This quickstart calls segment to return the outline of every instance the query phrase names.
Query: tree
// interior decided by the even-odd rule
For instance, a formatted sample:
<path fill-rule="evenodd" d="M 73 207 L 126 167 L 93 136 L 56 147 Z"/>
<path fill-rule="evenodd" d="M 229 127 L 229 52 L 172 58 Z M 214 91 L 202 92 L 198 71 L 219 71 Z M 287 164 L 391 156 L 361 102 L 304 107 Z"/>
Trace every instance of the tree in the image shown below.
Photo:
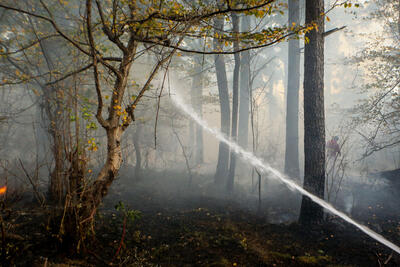
<path fill-rule="evenodd" d="M 230 105 L 229 100 L 228 85 L 224 55 L 218 55 L 218 54 L 214 56 L 218 90 L 221 118 L 220 116 L 221 126 L 221 132 L 228 136 L 229 136 L 230 120 Z M 215 176 L 214 180 L 217 185 L 221 185 L 224 183 L 229 166 L 229 147 L 224 143 L 220 141 L 219 146 L 218 158 Z M 214 26 L 216 34 L 221 35 L 224 29 L 224 18 L 214 18 Z M 223 41 L 219 40 L 218 38 L 214 38 L 214 49 L 218 51 L 224 46 Z"/>
<path fill-rule="evenodd" d="M 135 179 L 139 180 L 141 178 L 142 158 L 140 140 L 140 138 L 143 127 L 140 122 L 138 123 L 137 124 L 136 129 L 133 138 L 133 143 L 135 151 L 136 158 L 135 173 Z"/>
<path fill-rule="evenodd" d="M 14 72 L 16 74 L 12 80 L 9 74 L 3 80 L 3 84 L 7 84 L 8 80 L 11 84 L 21 85 L 26 85 L 29 91 L 34 91 L 33 97 L 40 103 L 39 109 L 42 115 L 40 117 L 45 128 L 48 133 L 49 141 L 54 163 L 49 166 L 50 172 L 49 187 L 48 191 L 51 199 L 60 204 L 69 186 L 65 182 L 68 175 L 68 164 L 75 159 L 72 155 L 74 150 L 78 143 L 74 144 L 71 135 L 71 129 L 70 118 L 74 110 L 72 104 L 75 92 L 72 87 L 77 86 L 77 81 L 76 77 L 59 83 L 53 83 L 56 79 L 57 73 L 68 71 L 68 66 L 78 62 L 78 56 L 72 56 L 67 59 L 62 59 L 62 54 L 71 52 L 70 48 L 63 44 L 59 44 L 54 39 L 55 35 L 50 32 L 41 24 L 29 17 L 26 19 L 14 18 L 10 11 L 6 15 L 9 23 L 19 30 L 10 35 L 7 42 L 1 44 L 4 58 L 6 63 L 3 67 Z M 21 42 L 28 42 L 30 45 L 21 44 Z M 64 17 L 60 13 L 60 19 Z M 27 6 L 31 6 L 28 1 Z"/>
<path fill-rule="evenodd" d="M 298 38 L 291 38 L 288 42 L 288 61 L 287 84 L 286 122 L 286 131 L 285 154 L 285 173 L 291 177 L 296 178 L 300 176 L 299 165 L 299 131 L 298 127 L 299 115 L 299 94 L 300 72 L 300 43 Z M 289 3 L 289 20 L 288 18 L 289 25 L 299 25 L 300 21 L 300 0 L 290 0 Z"/>
<path fill-rule="evenodd" d="M 54 14 L 45 0 L 40 0 L 35 9 L 29 7 L 29 0 L 19 1 L 17 6 L 12 0 L 5 0 L 0 3 L 0 8 L 19 13 L 50 26 L 53 35 L 71 48 L 85 63 L 72 71 L 58 74 L 54 83 L 59 83 L 74 75 L 90 70 L 92 84 L 87 85 L 97 100 L 89 99 L 96 103 L 95 118 L 105 134 L 106 160 L 92 180 L 86 179 L 83 185 L 72 191 L 66 197 L 65 204 L 66 208 L 62 215 L 60 237 L 69 248 L 77 248 L 82 245 L 92 231 L 92 227 L 97 209 L 117 176 L 122 163 L 122 152 L 121 143 L 124 133 L 129 126 L 135 123 L 135 111 L 160 71 L 167 66 L 177 51 L 201 54 L 235 54 L 254 48 L 265 47 L 284 40 L 291 33 L 284 27 L 269 27 L 259 32 L 251 33 L 224 32 L 219 36 L 215 36 L 210 22 L 217 17 L 222 17 L 222 23 L 230 13 L 244 13 L 261 17 L 273 13 L 278 13 L 282 7 L 275 0 L 263 1 L 242 1 L 241 5 L 232 7 L 229 1 L 218 5 L 212 4 L 206 5 L 201 1 L 190 2 L 186 1 L 156 0 L 127 1 L 123 0 L 95 0 L 77 1 L 76 6 L 64 6 L 65 9 L 75 10 L 78 15 L 68 20 L 60 20 Z M 234 51 L 226 51 L 222 49 L 215 51 L 193 50 L 186 47 L 182 40 L 203 38 L 208 41 L 215 37 L 228 45 L 241 39 L 251 41 L 252 45 L 244 48 L 235 47 Z M 141 84 L 134 86 L 130 76 L 132 68 L 137 72 L 143 71 L 139 59 L 142 55 L 151 55 L 152 70 L 148 73 L 143 73 L 144 80 Z M 85 10 L 83 17 L 78 11 Z M 74 35 L 71 35 L 70 28 L 74 29 Z M 134 93 L 128 91 L 134 87 Z M 20 50 L 30 49 L 29 46 Z"/>
<path fill-rule="evenodd" d="M 314 29 L 307 33 L 305 37 L 304 70 L 304 153 L 305 159 L 304 182 L 304 188 L 319 197 L 324 199 L 325 175 L 325 130 L 324 97 L 324 1 L 318 0 L 306 0 L 306 9 L 305 24 L 314 24 Z M 299 221 L 304 224 L 320 222 L 323 218 L 323 208 L 313 202 L 307 197 L 303 195 Z"/>
<path fill-rule="evenodd" d="M 238 127 L 238 121 L 239 99 L 239 85 L 240 67 L 241 61 L 239 53 L 234 53 L 234 62 L 233 85 L 233 89 L 232 114 L 231 135 L 231 139 L 235 142 L 237 141 Z M 236 153 L 233 151 L 231 151 L 230 158 L 230 163 L 227 184 L 227 190 L 231 192 L 233 190 L 236 165 Z M 239 33 L 239 27 L 240 19 L 237 14 L 233 13 L 232 16 L 232 20 L 233 32 L 237 34 Z M 237 37 L 233 44 L 234 50 L 239 51 L 239 38 Z"/>
<path fill-rule="evenodd" d="M 199 116 L 202 117 L 203 106 L 202 105 L 204 74 L 203 64 L 204 60 L 204 56 L 200 55 L 194 55 L 194 72 L 192 80 L 192 90 L 191 95 L 192 105 L 195 111 L 198 112 Z M 191 130 L 193 131 L 193 142 L 190 144 L 194 146 L 194 163 L 197 164 L 203 163 L 203 131 L 201 125 L 195 124 Z"/>
<path fill-rule="evenodd" d="M 362 85 L 361 93 L 366 96 L 353 110 L 354 115 L 354 120 L 359 127 L 359 132 L 364 140 L 363 144 L 364 150 L 363 157 L 367 157 L 378 151 L 387 150 L 399 147 L 400 141 L 399 127 L 400 101 L 400 60 L 399 55 L 400 45 L 400 5 L 399 1 L 391 0 L 380 0 L 374 2 L 371 7 L 373 10 L 365 19 L 378 21 L 382 28 L 376 33 L 372 33 L 368 35 L 369 39 L 365 47 L 358 56 L 352 58 L 350 61 L 360 67 L 363 71 L 363 77 L 365 81 Z M 400 160 L 400 155 L 397 155 L 397 159 Z"/>
<path fill-rule="evenodd" d="M 238 138 L 238 144 L 245 149 L 247 149 L 248 143 L 248 137 L 250 105 L 250 51 L 246 51 L 241 53 L 240 76 L 240 92 L 239 96 L 240 100 L 239 105 L 239 115 Z M 246 32 L 250 30 L 250 16 L 243 16 L 241 22 L 242 27 L 241 31 Z"/>

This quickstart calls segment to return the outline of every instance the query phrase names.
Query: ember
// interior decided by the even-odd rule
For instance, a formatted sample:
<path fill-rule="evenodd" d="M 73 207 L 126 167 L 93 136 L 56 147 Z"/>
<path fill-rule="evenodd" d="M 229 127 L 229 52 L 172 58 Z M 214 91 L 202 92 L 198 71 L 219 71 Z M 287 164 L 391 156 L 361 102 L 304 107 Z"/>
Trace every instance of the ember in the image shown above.
<path fill-rule="evenodd" d="M 0 195 L 1 195 L 5 194 L 7 190 L 7 186 L 4 186 L 0 188 Z"/>

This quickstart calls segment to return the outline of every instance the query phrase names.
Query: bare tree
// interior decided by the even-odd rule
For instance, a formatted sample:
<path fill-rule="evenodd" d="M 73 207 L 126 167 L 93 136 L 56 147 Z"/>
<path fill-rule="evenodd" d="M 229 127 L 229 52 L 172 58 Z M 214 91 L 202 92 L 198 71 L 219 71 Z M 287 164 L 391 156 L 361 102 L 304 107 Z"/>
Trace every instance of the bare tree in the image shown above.
<path fill-rule="evenodd" d="M 241 60 L 240 58 L 240 54 L 236 53 L 234 56 L 235 63 L 233 77 L 233 90 L 232 113 L 231 136 L 233 141 L 237 142 L 238 126 L 238 122 L 239 100 L 239 86 L 240 64 Z M 228 177 L 227 186 L 227 190 L 231 192 L 233 190 L 236 165 L 236 155 L 234 151 L 231 151 L 230 158 L 230 163 Z M 233 32 L 239 33 L 239 27 L 240 19 L 237 14 L 232 13 L 232 20 Z M 239 42 L 238 38 L 234 42 L 234 49 L 239 51 Z"/>
<path fill-rule="evenodd" d="M 229 100 L 228 85 L 225 62 L 224 55 L 215 55 L 215 65 L 217 80 L 219 96 L 219 100 L 221 117 L 220 119 L 221 123 L 221 132 L 228 136 L 231 122 L 230 121 L 230 105 Z M 229 166 L 229 147 L 221 141 L 219 144 L 219 148 L 217 166 L 214 180 L 216 184 L 221 185 L 224 183 Z M 224 20 L 221 18 L 214 18 L 214 28 L 216 29 L 216 33 L 219 34 L 224 30 Z M 219 50 L 224 45 L 222 41 L 217 38 L 214 38 L 214 49 Z"/>
<path fill-rule="evenodd" d="M 304 153 L 305 159 L 304 182 L 304 188 L 321 198 L 324 198 L 325 176 L 325 123 L 324 100 L 324 18 L 324 2 L 319 0 L 306 0 L 306 24 L 315 23 L 314 29 L 306 34 L 305 54 L 304 55 L 305 60 L 304 65 Z M 303 196 L 299 221 L 305 224 L 320 222 L 323 218 L 323 208 L 312 201 L 307 197 Z"/>
<path fill-rule="evenodd" d="M 285 155 L 285 173 L 292 177 L 299 177 L 300 173 L 299 168 L 299 97 L 300 71 L 300 40 L 293 38 L 288 41 L 289 45 L 288 52 L 287 93 L 286 114 L 286 132 Z M 300 0 L 289 0 L 289 25 L 298 25 L 300 22 Z"/>

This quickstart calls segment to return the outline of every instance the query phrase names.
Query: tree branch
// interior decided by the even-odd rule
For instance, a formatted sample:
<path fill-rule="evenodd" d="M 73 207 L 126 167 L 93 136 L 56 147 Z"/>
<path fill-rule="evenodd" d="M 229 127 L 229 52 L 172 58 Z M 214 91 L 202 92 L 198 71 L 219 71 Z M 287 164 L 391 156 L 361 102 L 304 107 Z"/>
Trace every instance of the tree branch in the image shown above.
<path fill-rule="evenodd" d="M 182 22 L 186 22 L 190 24 L 195 21 L 203 20 L 209 18 L 219 15 L 226 14 L 233 12 L 237 13 L 241 13 L 250 11 L 264 7 L 276 1 L 277 0 L 268 0 L 258 5 L 242 8 L 232 8 L 228 3 L 227 8 L 223 9 L 219 9 L 215 11 L 208 13 L 202 14 L 198 14 L 198 11 L 189 12 L 181 15 L 178 14 L 169 16 L 164 15 L 157 11 L 149 15 L 145 18 L 141 20 L 132 20 L 128 23 L 140 23 L 140 24 L 152 19 L 160 19 L 168 21 Z"/>
<path fill-rule="evenodd" d="M 74 46 L 80 51 L 89 56 L 89 52 L 84 49 L 75 41 L 60 30 L 58 26 L 52 18 L 50 18 L 40 15 L 36 14 L 32 12 L 21 9 L 20 8 L 12 7 L 0 3 L 0 7 L 6 9 L 11 10 L 28 15 L 44 20 L 50 23 L 59 35 L 61 36 L 69 42 Z M 43 6 L 48 10 L 46 5 Z"/>
<path fill-rule="evenodd" d="M 4 53 L 0 53 L 0 56 L 6 56 L 16 54 L 23 51 L 28 49 L 44 40 L 55 37 L 56 37 L 60 36 L 57 34 L 53 34 L 51 35 L 45 36 L 17 50 Z M 4 45 L 0 43 L 0 45 L 4 46 Z"/>
<path fill-rule="evenodd" d="M 79 69 L 71 72 L 56 80 L 45 84 L 46 85 L 48 86 L 53 85 L 70 77 L 71 76 L 75 75 L 87 70 L 93 66 L 93 63 L 91 63 Z"/>
<path fill-rule="evenodd" d="M 347 27 L 348 26 L 343 26 L 339 28 L 335 28 L 330 30 L 323 33 L 323 37 L 326 37 L 334 33 L 343 29 Z"/>
<path fill-rule="evenodd" d="M 255 49 L 258 49 L 274 45 L 284 40 L 288 37 L 297 33 L 290 32 L 290 33 L 284 35 L 268 43 L 259 45 L 251 46 L 232 51 L 201 51 L 183 48 L 176 45 L 167 44 L 164 42 L 158 42 L 151 40 L 144 40 L 137 37 L 133 37 L 139 42 L 152 44 L 175 49 L 182 52 L 198 54 L 209 55 L 232 55 L 238 53 Z"/>
<path fill-rule="evenodd" d="M 106 22 L 101 4 L 99 0 L 96 0 L 96 3 L 97 7 L 100 17 L 103 26 L 103 30 L 104 32 L 107 36 L 110 41 L 116 44 L 121 51 L 125 54 L 128 52 L 127 49 L 115 33 L 113 33 L 107 25 Z"/>
<path fill-rule="evenodd" d="M 109 123 L 102 117 L 103 103 L 102 95 L 99 78 L 97 56 L 94 41 L 92 29 L 91 24 L 91 16 L 92 0 L 87 0 L 86 3 L 86 14 L 87 12 L 86 19 L 87 31 L 88 35 L 89 43 L 91 47 L 91 51 L 93 60 L 93 64 L 92 64 L 94 69 L 93 72 L 95 84 L 96 92 L 98 100 L 97 110 L 96 117 L 98 121 L 103 128 L 105 128 L 109 127 Z"/>
<path fill-rule="evenodd" d="M 161 66 L 170 59 L 177 50 L 175 47 L 169 54 L 169 55 L 158 61 L 157 65 L 155 67 L 146 82 L 133 102 L 129 104 L 129 105 L 126 110 L 130 116 L 128 120 L 123 124 L 122 129 L 125 130 L 134 119 L 134 110 L 135 110 L 138 103 L 144 95 L 144 94 L 149 88 L 151 83 Z M 183 37 L 181 37 L 177 44 L 177 47 L 183 41 Z"/>

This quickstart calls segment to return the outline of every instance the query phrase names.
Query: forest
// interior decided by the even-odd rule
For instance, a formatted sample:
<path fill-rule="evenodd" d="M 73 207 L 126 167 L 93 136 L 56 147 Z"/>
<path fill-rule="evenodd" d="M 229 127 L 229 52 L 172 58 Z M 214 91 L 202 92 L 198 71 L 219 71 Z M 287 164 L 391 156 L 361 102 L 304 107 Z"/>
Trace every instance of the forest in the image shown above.
<path fill-rule="evenodd" d="M 34 0 L 0 0 L 0 266 L 342 266 L 400 266 L 400 0 Z"/>

